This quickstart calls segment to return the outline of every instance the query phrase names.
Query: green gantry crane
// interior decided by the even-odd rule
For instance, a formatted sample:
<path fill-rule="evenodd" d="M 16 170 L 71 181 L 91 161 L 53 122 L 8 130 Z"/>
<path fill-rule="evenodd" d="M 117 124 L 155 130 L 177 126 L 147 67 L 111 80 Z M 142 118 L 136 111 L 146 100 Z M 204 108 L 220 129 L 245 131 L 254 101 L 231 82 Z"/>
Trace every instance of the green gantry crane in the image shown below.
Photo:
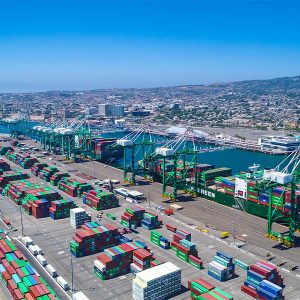
<path fill-rule="evenodd" d="M 273 170 L 265 170 L 263 178 L 264 180 L 257 183 L 257 188 L 264 192 L 269 192 L 268 220 L 268 227 L 266 237 L 276 240 L 290 247 L 295 246 L 295 231 L 299 229 L 299 204 L 296 200 L 296 187 L 299 182 L 300 176 L 300 170 L 299 166 L 300 162 L 300 146 L 286 158 Z M 291 191 L 291 205 L 289 215 L 289 228 L 288 232 L 284 233 L 277 232 L 273 230 L 272 225 L 277 219 L 282 217 L 282 212 L 278 209 L 278 205 L 280 202 L 274 200 L 273 192 L 274 188 L 280 186 L 287 188 Z M 282 170 L 281 166 L 287 162 L 287 164 Z M 282 201 L 283 193 L 278 201 Z"/>
<path fill-rule="evenodd" d="M 142 153 L 142 157 L 146 156 L 149 151 L 153 152 L 153 147 L 154 143 L 152 140 L 152 136 L 147 130 L 148 126 L 143 126 L 135 131 L 134 131 L 122 138 L 117 140 L 116 145 L 122 146 L 124 150 L 124 155 L 123 159 L 124 159 L 123 167 L 124 177 L 124 181 L 130 183 L 130 185 L 136 185 L 136 176 L 141 174 L 145 174 L 145 163 L 140 164 L 135 160 L 140 150 Z M 130 159 L 128 163 L 128 151 Z M 127 174 L 131 174 L 130 178 Z"/>

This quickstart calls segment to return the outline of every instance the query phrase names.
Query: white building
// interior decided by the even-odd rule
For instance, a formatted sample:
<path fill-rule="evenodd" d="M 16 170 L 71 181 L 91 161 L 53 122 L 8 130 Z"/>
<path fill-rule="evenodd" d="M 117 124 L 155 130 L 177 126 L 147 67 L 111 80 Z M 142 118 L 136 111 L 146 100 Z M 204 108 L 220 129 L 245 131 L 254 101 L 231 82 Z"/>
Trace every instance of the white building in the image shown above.
<path fill-rule="evenodd" d="M 258 143 L 261 147 L 261 149 L 278 149 L 284 151 L 292 151 L 299 147 L 300 145 L 300 139 L 299 137 L 279 136 L 266 135 L 259 139 Z"/>
<path fill-rule="evenodd" d="M 124 116 L 124 106 L 122 105 L 103 104 L 99 104 L 98 107 L 98 114 L 102 116 L 109 117 L 120 117 Z"/>
<path fill-rule="evenodd" d="M 136 274 L 136 278 L 133 281 L 133 300 L 154 300 L 167 299 L 181 291 L 181 270 L 175 265 L 169 262 L 157 266 L 143 271 Z"/>

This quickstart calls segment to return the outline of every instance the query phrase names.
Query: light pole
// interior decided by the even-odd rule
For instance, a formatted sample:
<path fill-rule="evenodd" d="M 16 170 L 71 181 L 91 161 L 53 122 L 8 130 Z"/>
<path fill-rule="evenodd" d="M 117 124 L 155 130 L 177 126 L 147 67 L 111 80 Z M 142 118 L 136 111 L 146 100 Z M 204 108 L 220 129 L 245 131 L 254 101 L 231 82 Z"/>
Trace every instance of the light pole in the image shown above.
<path fill-rule="evenodd" d="M 232 207 L 234 210 L 234 226 L 233 231 L 234 243 L 234 247 L 236 244 L 236 209 L 240 208 L 239 207 L 238 205 L 233 205 Z"/>
<path fill-rule="evenodd" d="M 22 210 L 22 202 L 21 200 L 20 207 L 20 213 L 21 227 L 21 234 L 23 237 L 24 233 L 23 221 Z"/>
<path fill-rule="evenodd" d="M 71 252 L 71 293 L 75 292 L 74 291 L 74 279 L 73 264 L 73 255 Z"/>
<path fill-rule="evenodd" d="M 151 205 L 150 192 L 150 185 L 149 183 L 148 196 L 148 206 L 150 209 Z"/>
<path fill-rule="evenodd" d="M 96 178 L 95 169 L 95 159 L 93 162 L 93 177 Z"/>

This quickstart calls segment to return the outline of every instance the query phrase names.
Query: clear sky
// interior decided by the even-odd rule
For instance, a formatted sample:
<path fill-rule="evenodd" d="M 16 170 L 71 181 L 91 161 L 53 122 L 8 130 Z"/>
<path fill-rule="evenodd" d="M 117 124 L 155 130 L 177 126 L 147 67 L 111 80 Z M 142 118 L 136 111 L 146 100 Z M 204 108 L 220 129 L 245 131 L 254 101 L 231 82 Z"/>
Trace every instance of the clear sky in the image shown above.
<path fill-rule="evenodd" d="M 164 0 L 114 1 L 71 1 L 28 1 L 0 0 L 0 92 L 27 91 L 40 91 L 58 89 L 78 90 L 85 89 L 123 87 L 148 87 L 234 81 L 248 79 L 259 79 L 300 75 L 300 0 L 273 0 L 257 1 L 253 0 L 219 1 L 186 0 L 178 1 Z"/>

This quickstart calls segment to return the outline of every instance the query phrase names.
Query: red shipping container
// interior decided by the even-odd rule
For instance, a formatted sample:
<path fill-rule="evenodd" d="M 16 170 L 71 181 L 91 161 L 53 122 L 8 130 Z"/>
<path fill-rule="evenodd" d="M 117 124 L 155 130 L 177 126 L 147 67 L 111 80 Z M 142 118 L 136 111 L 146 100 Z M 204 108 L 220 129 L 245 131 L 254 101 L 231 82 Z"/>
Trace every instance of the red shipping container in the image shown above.
<path fill-rule="evenodd" d="M 244 285 L 245 286 L 241 286 L 241 291 L 245 292 L 246 294 L 255 298 L 257 298 L 257 296 L 258 296 L 256 291 L 252 289 L 251 288 Z"/>
<path fill-rule="evenodd" d="M 274 265 L 261 260 L 257 262 L 259 262 L 260 263 L 267 266 L 269 269 L 272 269 L 272 271 L 277 271 L 277 267 Z"/>
<path fill-rule="evenodd" d="M 35 300 L 37 299 L 33 297 L 30 293 L 26 293 L 25 295 L 25 299 L 28 300 Z"/>
<path fill-rule="evenodd" d="M 15 300 L 19 300 L 23 299 L 23 296 L 19 289 L 15 289 L 14 292 L 13 297 Z"/>
<path fill-rule="evenodd" d="M 189 288 L 190 292 L 194 293 L 196 296 L 200 296 L 202 294 L 200 292 L 194 289 L 189 285 Z"/>
<path fill-rule="evenodd" d="M 29 287 L 29 291 L 30 293 L 35 299 L 40 296 L 40 294 L 38 290 L 37 291 L 36 287 L 38 285 Z"/>
<path fill-rule="evenodd" d="M 270 274 L 271 276 L 271 271 L 268 270 L 256 265 L 250 265 L 250 270 L 251 270 L 265 277 L 265 278 L 269 278 Z"/>
<path fill-rule="evenodd" d="M 171 231 L 174 232 L 176 232 L 177 227 L 176 229 L 176 227 L 169 224 L 165 224 L 166 228 Z"/>

